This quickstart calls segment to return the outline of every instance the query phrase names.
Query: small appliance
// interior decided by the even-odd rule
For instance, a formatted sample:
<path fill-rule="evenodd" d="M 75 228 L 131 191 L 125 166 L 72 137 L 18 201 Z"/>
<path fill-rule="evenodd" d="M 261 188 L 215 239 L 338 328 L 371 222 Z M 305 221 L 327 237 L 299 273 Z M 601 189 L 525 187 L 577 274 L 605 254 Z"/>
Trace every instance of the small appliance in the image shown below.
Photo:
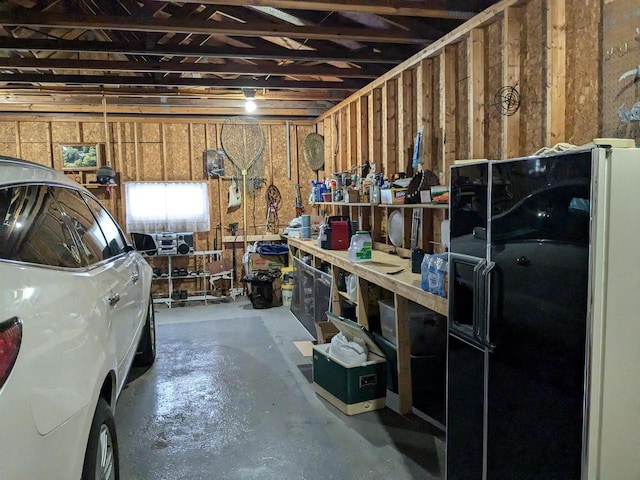
<path fill-rule="evenodd" d="M 348 216 L 329 216 L 326 220 L 321 241 L 321 248 L 333 250 L 348 250 L 352 233 L 352 224 Z"/>

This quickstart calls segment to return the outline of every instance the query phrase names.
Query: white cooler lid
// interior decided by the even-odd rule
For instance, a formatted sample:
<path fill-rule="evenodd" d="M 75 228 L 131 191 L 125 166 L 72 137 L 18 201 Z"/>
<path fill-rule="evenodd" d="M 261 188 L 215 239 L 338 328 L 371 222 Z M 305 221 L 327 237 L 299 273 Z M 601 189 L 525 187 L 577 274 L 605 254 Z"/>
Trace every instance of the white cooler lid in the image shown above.
<path fill-rule="evenodd" d="M 326 312 L 327 318 L 349 339 L 359 338 L 366 343 L 369 350 L 382 358 L 386 358 L 385 355 L 375 342 L 368 331 L 361 325 L 353 321 L 337 315 L 331 312 Z"/>

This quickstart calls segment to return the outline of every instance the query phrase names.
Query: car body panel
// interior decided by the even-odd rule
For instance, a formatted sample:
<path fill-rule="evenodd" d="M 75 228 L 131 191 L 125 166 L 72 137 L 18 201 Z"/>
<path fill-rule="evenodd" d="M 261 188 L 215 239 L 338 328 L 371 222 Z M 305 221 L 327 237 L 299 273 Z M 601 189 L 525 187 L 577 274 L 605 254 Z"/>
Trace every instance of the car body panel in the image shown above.
<path fill-rule="evenodd" d="M 150 293 L 152 273 L 150 266 L 137 251 L 128 251 L 81 268 L 63 268 L 0 259 L 0 321 L 16 316 L 21 320 L 23 328 L 22 343 L 14 367 L 0 391 L 0 479 L 5 480 L 32 478 L 80 478 L 91 422 L 103 385 L 110 382 L 111 398 L 106 398 L 113 410 L 135 356 L 145 323 Z M 88 191 L 59 172 L 41 166 L 0 157 L 0 190 L 11 185 L 40 184 L 73 189 L 94 198 Z M 111 306 L 109 300 L 117 292 L 121 299 Z"/>

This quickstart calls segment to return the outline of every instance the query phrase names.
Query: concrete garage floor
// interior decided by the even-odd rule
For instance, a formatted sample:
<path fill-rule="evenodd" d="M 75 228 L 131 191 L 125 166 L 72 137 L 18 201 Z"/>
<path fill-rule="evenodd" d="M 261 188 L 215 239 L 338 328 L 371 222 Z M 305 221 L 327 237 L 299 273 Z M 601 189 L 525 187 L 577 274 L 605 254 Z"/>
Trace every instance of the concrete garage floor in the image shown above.
<path fill-rule="evenodd" d="M 393 480 L 443 478 L 443 434 L 416 415 L 400 416 L 390 408 L 348 417 L 314 393 L 311 384 L 311 358 L 303 356 L 292 342 L 313 339 L 286 307 L 257 310 L 242 296 L 237 301 L 210 305 L 191 305 L 170 309 L 156 306 L 157 336 L 157 361 L 150 370 L 135 369 L 118 403 L 116 419 L 120 452 L 121 479 L 126 480 L 230 479 L 237 480 L 395 479 Z M 387 402 L 393 405 L 395 399 L 391 392 Z"/>

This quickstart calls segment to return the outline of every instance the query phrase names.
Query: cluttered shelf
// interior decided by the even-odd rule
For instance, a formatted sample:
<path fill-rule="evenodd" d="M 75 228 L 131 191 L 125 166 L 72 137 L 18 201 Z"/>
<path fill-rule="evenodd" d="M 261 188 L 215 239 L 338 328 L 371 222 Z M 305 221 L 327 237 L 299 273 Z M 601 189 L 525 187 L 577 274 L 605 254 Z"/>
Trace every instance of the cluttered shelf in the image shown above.
<path fill-rule="evenodd" d="M 385 208 L 414 208 L 437 209 L 449 209 L 448 203 L 428 203 L 406 204 L 385 204 L 381 203 L 377 204 L 367 203 L 333 202 L 311 202 L 310 205 L 314 206 L 331 205 L 349 207 L 361 207 L 365 206 Z"/>
<path fill-rule="evenodd" d="M 407 299 L 415 302 L 442 315 L 448 315 L 448 299 L 424 291 L 421 287 L 421 276 L 411 272 L 411 260 L 377 250 L 372 251 L 372 261 L 354 263 L 349 260 L 347 251 L 329 250 L 318 247 L 316 240 L 304 240 L 297 238 L 289 238 L 288 242 L 290 247 L 299 249 L 311 255 L 335 266 L 349 271 L 360 277 L 385 289 L 398 294 Z"/>

